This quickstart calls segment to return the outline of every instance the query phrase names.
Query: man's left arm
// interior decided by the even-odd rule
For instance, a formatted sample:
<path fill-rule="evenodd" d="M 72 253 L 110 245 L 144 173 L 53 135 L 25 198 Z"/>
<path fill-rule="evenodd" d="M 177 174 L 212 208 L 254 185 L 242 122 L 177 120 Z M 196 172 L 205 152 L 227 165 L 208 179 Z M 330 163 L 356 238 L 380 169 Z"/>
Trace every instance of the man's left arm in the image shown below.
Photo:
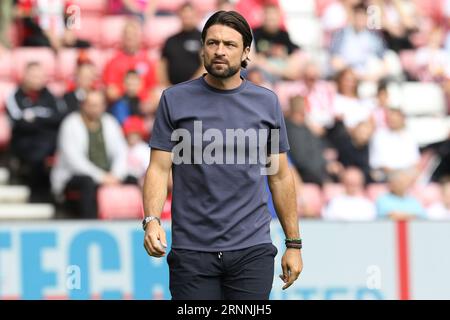
<path fill-rule="evenodd" d="M 297 214 L 296 194 L 293 176 L 288 164 L 287 153 L 281 153 L 270 155 L 270 164 L 278 163 L 278 170 L 273 174 L 268 176 L 269 185 L 277 215 L 287 239 L 300 239 L 298 215 Z M 285 283 L 283 289 L 288 288 L 299 276 L 303 268 L 301 249 L 295 248 L 287 248 L 282 258 L 282 265 L 283 275 L 279 276 Z"/>

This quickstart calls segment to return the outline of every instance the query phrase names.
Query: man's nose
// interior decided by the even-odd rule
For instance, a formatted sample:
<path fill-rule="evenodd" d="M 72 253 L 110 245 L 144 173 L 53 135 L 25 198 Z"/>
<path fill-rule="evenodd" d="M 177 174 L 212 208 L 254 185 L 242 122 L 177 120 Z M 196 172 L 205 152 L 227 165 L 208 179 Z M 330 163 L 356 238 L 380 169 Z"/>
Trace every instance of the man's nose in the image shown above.
<path fill-rule="evenodd" d="M 219 43 L 219 45 L 217 47 L 215 54 L 217 56 L 223 56 L 225 54 L 224 47 L 223 43 Z"/>

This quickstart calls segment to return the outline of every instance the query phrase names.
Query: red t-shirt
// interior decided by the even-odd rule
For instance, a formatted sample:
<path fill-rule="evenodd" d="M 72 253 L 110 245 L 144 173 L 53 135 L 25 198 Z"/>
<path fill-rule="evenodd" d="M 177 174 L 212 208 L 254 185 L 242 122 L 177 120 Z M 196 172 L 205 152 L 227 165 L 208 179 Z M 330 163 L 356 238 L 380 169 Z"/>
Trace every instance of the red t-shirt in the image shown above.
<path fill-rule="evenodd" d="M 156 64 L 148 57 L 148 53 L 146 51 L 142 50 L 133 55 L 128 55 L 120 49 L 107 64 L 104 70 L 103 76 L 103 80 L 106 86 L 116 86 L 119 90 L 121 96 L 124 92 L 124 78 L 127 72 L 134 69 L 141 77 L 142 81 L 142 87 L 139 95 L 142 100 L 146 99 L 151 89 L 156 86 L 157 82 L 156 75 Z"/>

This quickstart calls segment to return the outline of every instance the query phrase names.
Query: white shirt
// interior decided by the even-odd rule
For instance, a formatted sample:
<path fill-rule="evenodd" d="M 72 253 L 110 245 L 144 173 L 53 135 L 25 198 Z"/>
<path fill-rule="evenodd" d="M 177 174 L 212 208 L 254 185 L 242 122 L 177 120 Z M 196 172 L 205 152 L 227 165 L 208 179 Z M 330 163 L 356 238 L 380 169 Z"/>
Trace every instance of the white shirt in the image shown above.
<path fill-rule="evenodd" d="M 450 209 L 445 207 L 443 203 L 439 202 L 432 205 L 427 209 L 427 216 L 429 219 L 436 220 L 450 220 Z"/>
<path fill-rule="evenodd" d="M 418 145 L 412 136 L 407 130 L 393 131 L 388 128 L 378 128 L 376 131 L 369 145 L 369 158 L 370 166 L 375 169 L 383 168 L 384 167 L 395 170 L 402 169 L 408 169 L 414 166 L 418 163 L 420 155 Z"/>
<path fill-rule="evenodd" d="M 375 220 L 376 216 L 376 209 L 373 203 L 365 197 L 359 196 L 339 195 L 334 198 L 330 201 L 328 205 L 325 209 L 322 214 L 325 219 L 330 220 L 355 221 L 366 221 Z"/>
<path fill-rule="evenodd" d="M 341 94 L 337 94 L 334 99 L 333 108 L 335 115 L 339 115 L 343 117 L 343 120 L 346 127 L 352 128 L 361 122 L 367 120 L 371 115 L 374 109 L 372 104 L 367 101 L 356 98 L 348 97 Z"/>

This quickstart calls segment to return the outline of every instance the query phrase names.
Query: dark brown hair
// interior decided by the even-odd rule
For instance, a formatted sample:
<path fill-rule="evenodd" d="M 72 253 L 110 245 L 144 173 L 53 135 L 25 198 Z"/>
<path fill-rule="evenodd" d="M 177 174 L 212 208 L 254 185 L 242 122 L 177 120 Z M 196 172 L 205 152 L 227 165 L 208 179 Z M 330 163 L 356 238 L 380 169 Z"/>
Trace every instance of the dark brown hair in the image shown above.
<path fill-rule="evenodd" d="M 223 11 L 223 10 L 215 13 L 208 19 L 202 31 L 201 37 L 203 45 L 204 44 L 206 37 L 207 32 L 210 27 L 218 24 L 227 26 L 234 29 L 242 35 L 244 48 L 250 47 L 253 39 L 253 37 L 250 26 L 242 15 L 235 11 Z M 248 64 L 247 60 L 242 61 L 241 66 L 242 68 L 246 68 Z"/>

